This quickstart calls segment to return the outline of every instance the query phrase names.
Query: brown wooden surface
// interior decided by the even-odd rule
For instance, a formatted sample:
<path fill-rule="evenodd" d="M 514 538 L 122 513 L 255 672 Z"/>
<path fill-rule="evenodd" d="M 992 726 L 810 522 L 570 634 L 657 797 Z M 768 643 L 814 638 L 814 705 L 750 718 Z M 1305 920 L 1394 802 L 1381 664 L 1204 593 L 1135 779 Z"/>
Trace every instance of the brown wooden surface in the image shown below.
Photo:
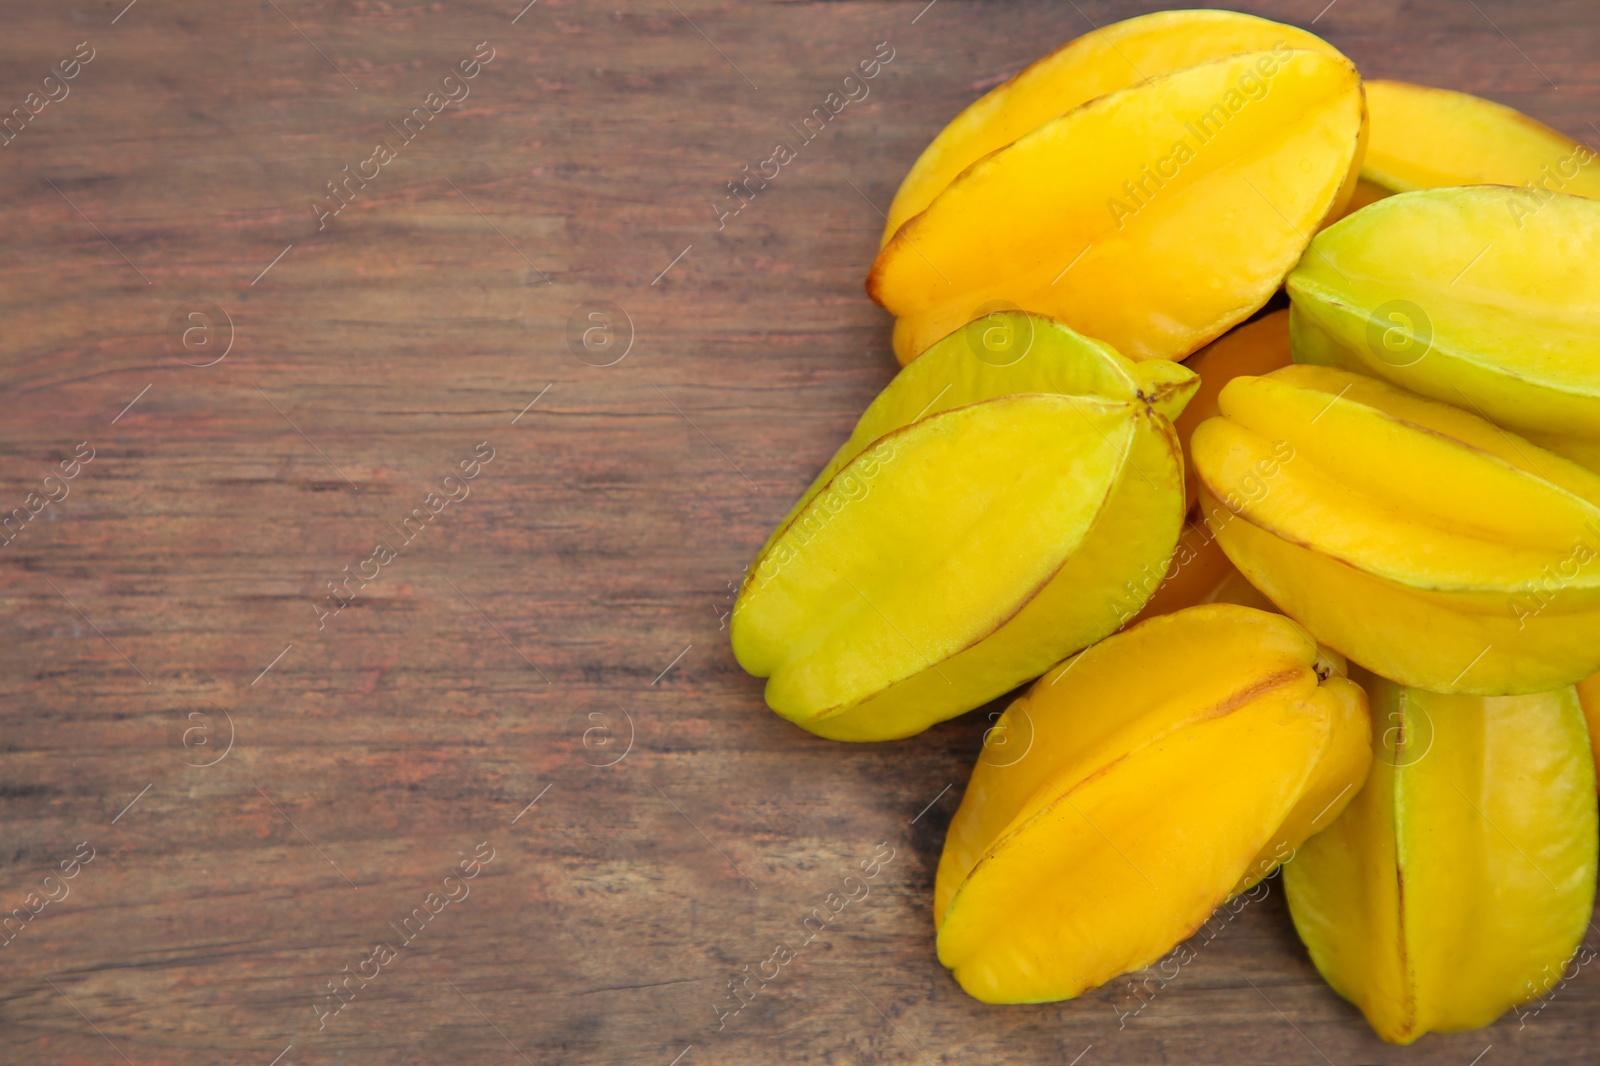
<path fill-rule="evenodd" d="M 0 114 L 10 112 L 83 40 L 94 58 L 0 155 L 0 510 L 19 506 L 81 441 L 95 457 L 0 555 L 0 912 L 19 906 L 81 841 L 95 856 L 0 952 L 0 1061 L 23 1063 L 657 1063 L 1579 1063 L 1596 1059 L 1600 977 L 1587 968 L 1526 1022 L 1388 1048 L 1321 982 L 1292 934 L 1276 881 L 1144 1009 L 1121 980 L 1071 1003 L 996 1009 L 969 1000 L 934 959 L 928 897 L 942 836 L 987 722 L 976 714 L 898 744 L 847 747 L 810 737 L 772 716 L 728 649 L 723 614 L 745 561 L 892 371 L 887 320 L 860 288 L 890 194 L 923 143 L 977 93 L 1061 41 L 1155 4 L 1090 0 L 1061 4 L 538 0 L 459 3 L 151 0 L 0 4 Z M 1338 0 L 1315 25 L 1373 76 L 1401 77 L 1486 93 L 1595 143 L 1600 14 L 1588 0 Z M 713 202 L 885 40 L 894 61 L 752 204 L 719 231 Z M 485 40 L 496 57 L 323 231 L 310 205 Z M 348 607 L 319 630 L 315 604 L 484 440 L 496 458 Z M 728 981 L 760 963 L 883 841 L 895 858 L 745 1011 L 716 1028 Z M 313 1005 L 442 882 L 451 865 L 486 840 L 495 857 L 324 1029 Z M 627 312 L 635 337 L 623 362 L 596 369 L 572 353 L 567 323 L 605 302 Z M 173 320 L 211 303 L 231 317 L 234 344 L 220 364 L 192 367 Z M 1276 0 L 1249 10 L 1308 26 L 1327 0 Z"/>

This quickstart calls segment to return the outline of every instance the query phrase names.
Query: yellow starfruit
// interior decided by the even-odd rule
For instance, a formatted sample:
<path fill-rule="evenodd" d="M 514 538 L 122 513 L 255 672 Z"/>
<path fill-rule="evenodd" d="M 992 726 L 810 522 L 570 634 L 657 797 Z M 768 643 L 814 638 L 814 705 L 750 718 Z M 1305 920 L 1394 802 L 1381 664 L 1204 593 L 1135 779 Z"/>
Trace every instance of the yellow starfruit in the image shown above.
<path fill-rule="evenodd" d="M 1219 395 L 1220 416 L 1200 424 L 1192 441 L 1203 512 L 1229 557 L 1250 582 L 1324 643 L 1392 680 L 1436 691 L 1495 696 L 1547 691 L 1600 671 L 1600 476 L 1461 410 L 1411 394 L 1375 379 L 1327 367 L 1294 364 L 1263 377 L 1237 377 Z"/>
<path fill-rule="evenodd" d="M 1150 591 L 1133 582 L 1144 570 L 1164 571 L 1183 521 L 1182 465 L 1171 421 L 1196 387 L 1193 373 L 1173 363 L 1155 372 L 1035 315 L 1002 314 L 951 337 L 897 377 L 750 566 L 731 619 L 735 657 L 748 672 L 768 679 L 765 696 L 772 710 L 816 734 L 846 741 L 905 737 L 1004 694 L 1069 654 L 1111 633 L 1142 606 Z M 1011 330 L 1009 342 L 996 344 L 995 331 Z"/>
<path fill-rule="evenodd" d="M 1470 94 L 1396 81 L 1366 81 L 1371 133 L 1361 178 L 1393 192 L 1467 185 L 1523 186 L 1537 198 L 1553 192 L 1600 197 L 1600 167 L 1595 166 L 1596 153 L 1586 146 L 1513 109 Z"/>
<path fill-rule="evenodd" d="M 1333 821 L 1362 784 L 1371 757 L 1366 697 L 1343 673 L 1344 664 L 1287 617 L 1216 603 L 1157 617 L 1095 645 L 1047 674 L 1008 708 L 995 728 L 1028 744 L 985 749 L 948 832 L 935 881 L 934 910 L 939 958 L 968 993 L 985 1002 L 1039 1002 L 1068 998 L 1159 958 L 1203 923 L 1215 908 L 1271 872 L 1305 839 Z"/>
<path fill-rule="evenodd" d="M 1194 397 L 1174 423 L 1184 449 L 1187 503 L 1193 509 L 1197 491 L 1190 446 L 1193 433 L 1200 423 L 1218 413 L 1217 398 L 1224 386 L 1235 377 L 1245 375 L 1260 376 L 1292 363 L 1289 330 L 1289 311 L 1283 309 L 1236 327 L 1184 361 L 1184 365 L 1200 376 L 1200 385 Z"/>
<path fill-rule="evenodd" d="M 1379 1037 L 1406 1045 L 1428 1031 L 1455 1031 L 1488 1025 L 1508 1009 L 1548 993 L 1590 926 L 1597 874 L 1597 807 L 1595 774 L 1585 722 L 1574 689 L 1507 697 L 1443 695 L 1407 688 L 1353 669 L 1370 694 L 1374 741 L 1371 773 L 1364 787 L 1333 825 L 1307 841 L 1284 867 L 1285 890 L 1294 924 L 1318 969 L 1334 989 L 1361 1009 Z"/>
<path fill-rule="evenodd" d="M 1365 115 L 1359 76 L 1349 62 L 1318 51 L 1283 49 L 1213 59 L 1100 97 L 1034 130 L 969 167 L 881 249 L 866 284 L 871 297 L 898 317 L 893 344 L 902 364 L 993 305 L 1007 304 L 1049 315 L 1135 359 L 1181 359 L 1251 315 L 1276 291 L 1322 222 L 1340 215 L 1361 161 Z"/>
<path fill-rule="evenodd" d="M 1514 188 L 1483 186 L 1406 193 L 1390 197 L 1320 233 L 1287 283 L 1292 300 L 1291 341 L 1297 361 L 1341 366 L 1383 378 L 1408 389 L 1474 412 L 1594 469 L 1600 469 L 1600 270 L 1600 201 L 1557 194 L 1542 200 Z"/>
<path fill-rule="evenodd" d="M 1221 10 L 1173 10 L 1153 13 L 1109 24 L 1074 40 L 1015 75 L 966 108 L 936 136 L 911 167 L 889 209 L 881 244 L 886 244 L 905 221 L 921 211 L 968 166 L 1065 113 L 1093 99 L 1159 75 L 1167 74 L 1213 59 L 1248 51 L 1269 51 L 1276 47 L 1324 52 L 1338 59 L 1345 58 L 1319 37 L 1298 28 L 1237 12 Z"/>

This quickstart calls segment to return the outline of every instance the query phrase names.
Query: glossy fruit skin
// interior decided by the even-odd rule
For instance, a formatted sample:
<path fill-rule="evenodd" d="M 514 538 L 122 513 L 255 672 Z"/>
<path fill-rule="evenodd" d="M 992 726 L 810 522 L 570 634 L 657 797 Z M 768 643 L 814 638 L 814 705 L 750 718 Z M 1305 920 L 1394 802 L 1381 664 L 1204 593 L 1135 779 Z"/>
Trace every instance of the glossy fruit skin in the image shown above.
<path fill-rule="evenodd" d="M 1218 414 L 1217 398 L 1225 385 L 1235 377 L 1246 375 L 1259 376 L 1292 363 L 1289 327 L 1289 311 L 1283 308 L 1236 327 L 1184 361 L 1184 365 L 1200 376 L 1200 385 L 1193 398 L 1174 422 L 1184 449 L 1187 501 L 1191 510 L 1196 502 L 1197 482 L 1190 453 L 1193 433 L 1201 422 Z"/>
<path fill-rule="evenodd" d="M 1553 129 L 1509 107 L 1465 93 L 1395 81 L 1366 81 L 1371 133 L 1362 179 L 1394 192 L 1469 185 L 1505 185 L 1578 195 L 1600 197 L 1600 169 L 1593 151 Z"/>
<path fill-rule="evenodd" d="M 1408 389 L 1473 412 L 1594 469 L 1600 469 L 1600 273 L 1592 266 L 1600 257 L 1600 201 L 1551 193 L 1541 201 L 1524 190 L 1486 186 L 1405 193 L 1387 198 L 1323 231 L 1287 282 L 1292 302 L 1291 341 L 1296 361 L 1339 366 L 1383 378 Z"/>
<path fill-rule="evenodd" d="M 747 671 L 767 678 L 766 699 L 773 710 L 811 732 L 834 739 L 862 741 L 902 738 L 980 705 L 1046 670 L 1054 661 L 1116 630 L 1150 594 L 1125 587 L 1143 569 L 1164 570 L 1182 524 L 1182 468 L 1176 437 L 1166 412 L 1177 414 L 1196 384 L 1193 374 L 1173 364 L 1153 374 L 1102 346 L 1045 321 L 1010 315 L 1004 322 L 1032 327 L 1033 344 L 1017 362 L 991 366 L 958 336 L 897 378 L 863 417 L 862 424 L 752 564 L 732 615 L 731 638 L 736 658 Z"/>
<path fill-rule="evenodd" d="M 1345 217 L 1358 211 L 1369 205 L 1394 194 L 1394 190 L 1387 189 L 1363 177 L 1358 181 L 1354 192 L 1344 210 Z M 1364 88 L 1371 84 L 1364 82 Z"/>
<path fill-rule="evenodd" d="M 1320 972 L 1334 989 L 1361 1009 L 1380 1038 L 1406 1045 L 1428 1031 L 1456 1031 L 1489 1025 L 1510 1007 L 1545 996 L 1583 938 L 1593 909 L 1597 862 L 1595 773 L 1585 723 L 1574 689 L 1511 697 L 1447 696 L 1406 688 L 1353 669 L 1371 697 L 1375 755 L 1366 785 L 1332 826 L 1307 841 L 1284 867 L 1284 886 L 1296 929 Z"/>
<path fill-rule="evenodd" d="M 1137 360 L 1183 358 L 1253 313 L 1271 297 L 1323 221 L 1339 215 L 1352 190 L 1363 149 L 1365 115 L 1359 77 L 1352 66 L 1323 52 L 1284 49 L 1212 60 L 1108 94 L 1053 120 L 968 168 L 881 249 L 866 285 L 872 298 L 896 315 L 895 351 L 902 364 L 988 307 L 1001 303 L 1047 314 Z"/>
<path fill-rule="evenodd" d="M 1194 435 L 1193 458 L 1201 481 L 1201 507 L 1226 553 L 1250 582 L 1325 644 L 1393 680 L 1436 691 L 1488 695 L 1533 693 L 1567 685 L 1600 669 L 1600 477 L 1469 414 L 1359 375 L 1324 367 L 1295 365 L 1260 378 L 1238 377 L 1220 394 L 1221 417 L 1203 422 Z"/>
<path fill-rule="evenodd" d="M 1600 737 L 1600 674 L 1596 674 L 1578 682 L 1575 686 L 1584 715 L 1588 724 L 1591 740 L 1591 746 L 1596 747 L 1595 753 L 1597 776 L 1600 776 L 1600 746 L 1595 745 L 1594 740 Z"/>
<path fill-rule="evenodd" d="M 1130 627 L 1151 617 L 1173 613 L 1178 610 L 1210 602 L 1213 592 L 1232 574 L 1237 572 L 1204 522 L 1190 520 L 1185 523 L 1167 570 L 1161 575 L 1143 574 L 1146 581 L 1160 577 L 1154 591 L 1139 613 L 1128 623 Z"/>
<path fill-rule="evenodd" d="M 1211 529 L 1198 514 L 1192 514 L 1186 522 L 1166 571 L 1147 603 L 1127 624 L 1128 629 L 1154 616 L 1169 614 L 1194 606 L 1216 603 L 1235 604 L 1270 612 L 1278 612 L 1271 601 L 1251 585 L 1229 560 Z M 1148 582 L 1153 576 L 1147 573 L 1144 577 Z"/>
<path fill-rule="evenodd" d="M 1107 25 L 1076 39 L 1033 64 L 970 105 L 936 136 L 908 171 L 890 207 L 881 243 L 886 244 L 903 223 L 922 210 L 966 168 L 1063 114 L 1102 95 L 1209 60 L 1243 52 L 1269 50 L 1281 44 L 1293 49 L 1320 50 L 1338 59 L 1345 58 L 1319 37 L 1297 28 L 1237 12 L 1214 10 L 1176 10 L 1153 13 Z"/>
<path fill-rule="evenodd" d="M 967 992 L 985 1002 L 1039 1002 L 1064 999 L 1154 961 L 1198 928 L 1217 906 L 1271 872 L 1301 841 L 1335 819 L 1366 776 L 1371 742 L 1365 695 L 1298 625 L 1279 615 L 1219 603 L 1158 617 L 1101 642 L 1047 674 L 1009 708 L 995 728 L 1008 741 L 980 757 L 946 839 L 935 884 L 934 912 L 940 958 Z"/>
<path fill-rule="evenodd" d="M 1127 401 L 1143 400 L 1171 422 L 1179 418 L 1201 385 L 1194 371 L 1164 363 L 1134 364 L 1105 343 L 1082 335 L 1046 316 L 998 309 L 972 321 L 936 343 L 915 365 L 903 368 L 866 409 L 851 434 L 789 511 L 757 556 L 757 565 L 765 561 L 773 541 L 849 461 L 890 432 L 917 420 L 986 399 L 1022 393 L 1098 396 Z"/>

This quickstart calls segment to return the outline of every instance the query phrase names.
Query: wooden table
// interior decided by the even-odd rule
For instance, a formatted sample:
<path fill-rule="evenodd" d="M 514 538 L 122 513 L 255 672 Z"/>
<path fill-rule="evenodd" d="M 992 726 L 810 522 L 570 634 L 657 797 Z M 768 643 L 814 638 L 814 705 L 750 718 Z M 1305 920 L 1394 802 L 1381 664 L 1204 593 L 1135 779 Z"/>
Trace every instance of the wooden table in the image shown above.
<path fill-rule="evenodd" d="M 1 550 L 0 910 L 45 903 L 0 951 L 0 1060 L 21 1063 L 1024 1063 L 1575 1063 L 1595 1060 L 1600 976 L 1584 970 L 1535 1016 L 1392 1049 L 1321 983 L 1292 934 L 1276 881 L 1142 1010 L 1125 980 L 1066 1004 L 994 1009 L 964 996 L 934 959 L 929 912 L 932 868 L 987 720 L 977 713 L 901 743 L 845 747 L 808 736 L 768 713 L 726 644 L 730 591 L 751 553 L 892 372 L 887 319 L 862 293 L 884 206 L 921 145 L 970 99 L 1057 43 L 1155 4 L 907 2 L 497 2 L 88 0 L 2 5 L 3 115 L 35 92 L 57 94 L 0 146 L 0 322 L 4 322 L 0 506 L 39 508 Z M 1374 76 L 1403 77 L 1490 94 L 1592 142 L 1600 18 L 1585 0 L 1514 6 L 1506 0 L 1278 0 L 1249 9 L 1319 30 Z M 881 75 L 736 216 L 724 192 L 881 46 L 893 52 Z M 720 1030 L 717 1006 L 875 853 L 879 875 Z M 63 82 L 50 69 L 77 53 L 92 57 Z M 71 881 L 43 879 L 78 854 Z"/>

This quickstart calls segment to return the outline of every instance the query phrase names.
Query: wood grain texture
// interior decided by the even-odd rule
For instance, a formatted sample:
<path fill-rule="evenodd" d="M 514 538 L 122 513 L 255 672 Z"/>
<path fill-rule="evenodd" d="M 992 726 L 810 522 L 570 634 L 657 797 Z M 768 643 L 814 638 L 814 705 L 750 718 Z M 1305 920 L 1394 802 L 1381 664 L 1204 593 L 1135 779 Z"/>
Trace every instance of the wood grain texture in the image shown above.
<path fill-rule="evenodd" d="M 0 952 L 0 1059 L 22 1063 L 955 1063 L 1589 1063 L 1600 1032 L 1600 977 L 1585 969 L 1534 1017 L 1391 1049 L 1322 984 L 1293 935 L 1275 883 L 1143 1009 L 1124 981 L 1067 1004 L 995 1009 L 966 998 L 934 959 L 928 906 L 938 849 L 987 720 L 976 713 L 908 741 L 865 747 L 824 743 L 771 716 L 726 646 L 730 582 L 892 371 L 887 322 L 860 287 L 891 193 L 922 145 L 985 86 L 1095 25 L 1154 9 L 1152 3 L 804 2 L 669 0 L 426 3 L 298 0 L 83 0 L 72 5 L 0 2 L 0 114 L 10 113 L 82 41 L 95 56 L 0 152 L 0 510 L 19 506 L 81 441 L 95 456 L 0 554 L 0 912 L 19 906 L 84 841 L 95 856 Z M 1586 0 L 1514 5 L 1505 0 L 1279 0 L 1247 9 L 1322 31 L 1372 75 L 1483 92 L 1594 143 L 1600 15 Z M 740 177 L 885 40 L 895 51 L 880 77 L 739 214 L 717 226 L 724 182 Z M 717 1028 L 729 981 L 760 965 L 883 841 L 894 860 L 745 1010 Z M 483 42 L 495 56 L 323 229 L 313 205 Z M 615 366 L 591 367 L 569 345 L 569 323 L 606 304 L 626 313 L 632 346 Z M 397 528 L 482 441 L 495 458 L 407 544 Z M 494 856 L 412 942 L 395 930 L 482 841 Z M 345 609 L 318 622 L 328 588 L 381 542 L 396 554 Z M 334 1017 L 316 1007 L 382 941 L 395 953 Z"/>

